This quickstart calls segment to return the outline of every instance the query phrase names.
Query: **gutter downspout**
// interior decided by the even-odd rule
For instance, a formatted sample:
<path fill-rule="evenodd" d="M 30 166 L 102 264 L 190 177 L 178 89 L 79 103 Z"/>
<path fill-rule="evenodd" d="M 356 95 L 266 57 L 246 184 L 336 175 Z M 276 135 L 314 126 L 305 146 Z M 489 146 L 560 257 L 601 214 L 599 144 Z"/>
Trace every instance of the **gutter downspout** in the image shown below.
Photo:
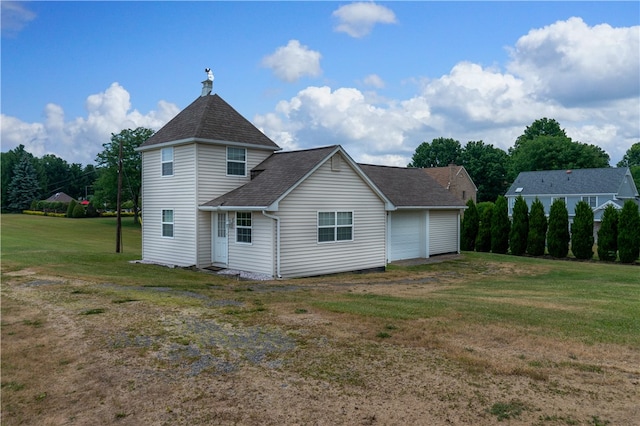
<path fill-rule="evenodd" d="M 276 275 L 278 279 L 282 278 L 281 274 L 280 255 L 280 218 L 277 216 L 268 214 L 264 209 L 261 213 L 266 217 L 272 219 L 276 221 Z"/>

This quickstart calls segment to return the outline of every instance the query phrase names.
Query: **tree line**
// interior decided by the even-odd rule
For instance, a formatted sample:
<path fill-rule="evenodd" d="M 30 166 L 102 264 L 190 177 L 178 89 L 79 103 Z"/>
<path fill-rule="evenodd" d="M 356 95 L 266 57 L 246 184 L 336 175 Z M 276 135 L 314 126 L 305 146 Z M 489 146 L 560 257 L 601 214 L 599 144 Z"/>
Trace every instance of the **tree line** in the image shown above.
<path fill-rule="evenodd" d="M 445 167 L 450 164 L 463 165 L 478 188 L 477 202 L 494 201 L 500 195 L 504 194 L 521 171 L 532 171 L 595 168 L 609 167 L 610 156 L 599 146 L 573 141 L 554 119 L 542 118 L 533 122 L 516 140 L 513 147 L 506 151 L 481 141 L 470 141 L 463 147 L 460 142 L 454 139 L 441 137 L 422 143 L 416 148 L 408 167 Z M 640 141 L 629 149 L 617 167 L 630 167 L 636 186 L 640 188 Z"/>
<path fill-rule="evenodd" d="M 573 221 L 570 225 L 568 213 L 564 200 L 558 199 L 553 201 L 547 220 L 542 202 L 536 198 L 530 209 L 522 196 L 517 197 L 513 207 L 512 220 L 509 219 L 507 199 L 500 195 L 495 202 L 481 202 L 476 205 L 473 200 L 469 200 L 462 222 L 461 241 L 461 249 L 467 251 L 490 252 L 502 254 L 541 256 L 547 254 L 554 258 L 567 258 L 570 249 L 576 259 L 588 260 L 593 258 L 594 236 L 594 218 L 593 211 L 587 202 L 581 201 L 577 204 Z M 640 214 L 637 203 L 628 199 L 619 213 L 613 205 L 608 205 L 603 212 L 600 228 L 597 233 L 597 250 L 599 261 L 614 261 L 618 259 L 623 263 L 633 263 L 638 259 L 640 252 Z"/>
<path fill-rule="evenodd" d="M 140 127 L 135 129 L 126 129 L 117 134 L 112 134 L 110 141 L 103 144 L 103 150 L 96 156 L 95 165 L 68 164 L 65 160 L 50 154 L 37 158 L 26 151 L 23 145 L 0 155 L 1 163 L 2 211 L 21 211 L 29 208 L 33 200 L 43 200 L 58 192 L 63 192 L 78 200 L 88 199 L 97 209 L 114 209 L 117 195 L 118 145 L 123 143 L 123 198 L 137 215 L 139 208 L 141 181 L 141 154 L 134 150 L 155 132 L 150 129 Z M 526 171 L 609 167 L 609 155 L 599 147 L 572 141 L 556 120 L 543 118 L 533 122 L 515 142 L 508 152 L 481 141 L 469 141 L 463 148 L 458 140 L 447 138 L 438 138 L 430 142 L 423 142 L 416 148 L 408 167 L 444 167 L 452 164 L 463 165 L 478 188 L 477 202 L 492 201 L 504 194 L 519 172 Z M 618 165 L 630 167 L 637 187 L 640 187 L 640 142 L 632 145 Z"/>
<path fill-rule="evenodd" d="M 40 158 L 34 156 L 21 145 L 5 153 L 0 153 L 1 171 L 2 211 L 16 212 L 30 209 L 34 202 L 42 201 L 59 192 L 63 192 L 76 200 L 87 200 L 91 202 L 90 209 L 111 210 L 116 208 L 119 148 L 121 142 L 123 147 L 122 166 L 123 174 L 122 197 L 131 206 L 136 222 L 139 209 L 141 186 L 141 154 L 134 150 L 153 134 L 153 130 L 140 127 L 135 129 L 126 129 L 117 134 L 112 134 L 110 141 L 103 144 L 103 150 L 96 157 L 96 165 L 83 165 L 76 163 L 70 164 L 55 155 L 48 154 Z M 56 206 L 56 209 L 67 211 L 67 206 Z M 74 206 L 78 212 L 81 207 Z"/>

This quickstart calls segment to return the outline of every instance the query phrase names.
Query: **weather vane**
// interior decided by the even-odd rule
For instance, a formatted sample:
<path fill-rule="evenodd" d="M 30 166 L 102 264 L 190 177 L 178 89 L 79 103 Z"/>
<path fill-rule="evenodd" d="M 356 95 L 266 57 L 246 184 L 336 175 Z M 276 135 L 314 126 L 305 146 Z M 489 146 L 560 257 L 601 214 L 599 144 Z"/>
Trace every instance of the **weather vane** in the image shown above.
<path fill-rule="evenodd" d="M 210 68 L 205 68 L 205 72 L 207 73 L 207 78 L 208 80 L 213 82 L 214 78 L 214 76 Z"/>

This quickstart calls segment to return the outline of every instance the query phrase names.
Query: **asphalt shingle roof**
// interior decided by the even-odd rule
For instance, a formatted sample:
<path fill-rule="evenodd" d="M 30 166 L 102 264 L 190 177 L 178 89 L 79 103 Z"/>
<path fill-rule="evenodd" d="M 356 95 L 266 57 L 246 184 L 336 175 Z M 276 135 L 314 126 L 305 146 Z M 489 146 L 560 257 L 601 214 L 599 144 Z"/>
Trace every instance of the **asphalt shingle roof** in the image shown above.
<path fill-rule="evenodd" d="M 306 150 L 274 153 L 252 170 L 253 179 L 246 184 L 202 205 L 204 206 L 217 207 L 225 206 L 244 207 L 267 207 L 273 203 L 339 147 L 334 145 L 326 147 Z"/>
<path fill-rule="evenodd" d="M 185 140 L 220 141 L 246 144 L 273 149 L 279 149 L 279 146 L 253 125 L 218 95 L 200 96 L 171 120 L 140 146 L 144 149 L 159 144 Z"/>
<path fill-rule="evenodd" d="M 506 196 L 529 195 L 578 194 L 617 194 L 628 168 L 594 168 L 592 169 L 560 170 L 538 171 L 521 172 L 507 192 Z M 515 190 L 519 188 L 523 188 L 519 193 Z"/>
<path fill-rule="evenodd" d="M 450 207 L 461 208 L 466 206 L 463 202 L 453 195 L 420 168 L 408 168 L 368 165 L 360 164 L 361 169 L 396 207 Z"/>

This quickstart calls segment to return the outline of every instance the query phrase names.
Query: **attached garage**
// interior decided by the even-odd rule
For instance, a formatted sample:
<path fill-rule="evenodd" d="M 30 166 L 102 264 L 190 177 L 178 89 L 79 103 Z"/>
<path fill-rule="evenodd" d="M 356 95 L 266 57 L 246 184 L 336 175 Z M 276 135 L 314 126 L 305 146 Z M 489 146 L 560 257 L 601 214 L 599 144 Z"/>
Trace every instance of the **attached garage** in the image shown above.
<path fill-rule="evenodd" d="M 392 167 L 369 165 L 360 165 L 363 171 L 393 204 L 393 209 L 388 209 L 387 224 L 387 257 L 389 262 L 406 259 L 425 258 L 440 254 L 459 252 L 460 226 L 460 214 L 466 207 L 464 202 L 453 195 L 427 174 L 424 169 Z"/>
<path fill-rule="evenodd" d="M 436 210 L 400 211 L 402 210 L 389 213 L 389 250 L 388 257 L 389 261 L 419 258 L 425 258 L 440 254 L 459 252 L 459 210 Z"/>
<path fill-rule="evenodd" d="M 458 210 L 454 211 L 447 210 L 443 211 L 435 210 L 431 210 L 429 216 L 429 256 L 440 254 L 459 252 L 459 215 Z"/>
<path fill-rule="evenodd" d="M 390 212 L 389 228 L 390 249 L 388 256 L 390 261 L 423 257 L 425 256 L 426 249 L 425 234 L 425 211 L 411 212 Z"/>

